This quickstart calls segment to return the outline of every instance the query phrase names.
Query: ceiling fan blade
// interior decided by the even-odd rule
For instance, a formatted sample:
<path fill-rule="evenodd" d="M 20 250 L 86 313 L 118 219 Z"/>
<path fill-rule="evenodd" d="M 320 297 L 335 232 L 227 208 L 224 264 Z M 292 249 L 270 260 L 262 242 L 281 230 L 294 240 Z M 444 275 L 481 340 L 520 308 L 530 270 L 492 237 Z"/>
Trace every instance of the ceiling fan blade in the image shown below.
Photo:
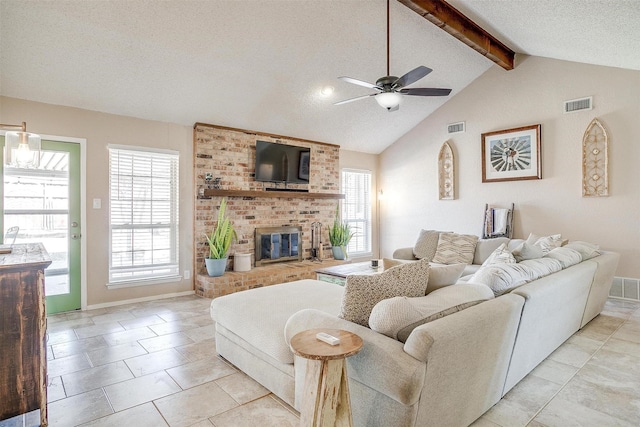
<path fill-rule="evenodd" d="M 365 95 L 349 99 L 337 102 L 332 105 L 340 105 L 348 103 L 362 99 L 364 99 L 371 96 L 375 96 L 377 94 L 367 94 L 369 95 Z"/>
<path fill-rule="evenodd" d="M 406 89 L 402 89 L 398 91 L 400 93 L 404 95 L 421 96 L 447 96 L 451 93 L 452 89 L 438 88 L 410 88 Z"/>
<path fill-rule="evenodd" d="M 382 88 L 374 84 L 366 82 L 356 79 L 345 76 L 338 77 L 338 80 L 339 79 L 349 83 L 358 85 L 373 89 L 377 89 L 382 90 Z"/>
<path fill-rule="evenodd" d="M 432 72 L 432 69 L 424 66 L 420 66 L 405 74 L 393 83 L 392 88 L 398 89 L 409 85 L 416 82 Z"/>

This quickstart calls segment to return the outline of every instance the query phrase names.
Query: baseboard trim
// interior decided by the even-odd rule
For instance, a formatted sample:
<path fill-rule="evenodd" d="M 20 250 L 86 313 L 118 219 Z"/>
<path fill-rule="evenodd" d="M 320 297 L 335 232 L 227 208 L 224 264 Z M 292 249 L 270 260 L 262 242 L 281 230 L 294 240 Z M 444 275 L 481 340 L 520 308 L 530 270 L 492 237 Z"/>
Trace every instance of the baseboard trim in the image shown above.
<path fill-rule="evenodd" d="M 614 277 L 612 285 L 609 293 L 609 297 L 617 299 L 627 300 L 634 301 L 640 301 L 640 279 L 634 278 L 618 277 Z"/>
<path fill-rule="evenodd" d="M 155 300 L 166 299 L 176 297 L 191 295 L 195 294 L 194 289 L 189 291 L 178 292 L 172 293 L 131 299 L 98 304 L 88 305 L 84 310 L 90 310 L 94 309 L 105 308 L 123 305 L 142 302 L 146 302 Z"/>

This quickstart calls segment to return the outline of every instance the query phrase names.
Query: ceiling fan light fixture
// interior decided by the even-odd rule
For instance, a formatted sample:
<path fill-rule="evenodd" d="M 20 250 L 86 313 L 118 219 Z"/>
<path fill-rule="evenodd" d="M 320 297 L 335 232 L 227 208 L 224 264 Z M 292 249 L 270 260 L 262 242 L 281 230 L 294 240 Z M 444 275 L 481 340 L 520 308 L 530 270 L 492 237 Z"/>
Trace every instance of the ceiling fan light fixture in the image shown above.
<path fill-rule="evenodd" d="M 382 92 L 375 95 L 375 99 L 379 105 L 388 110 L 390 110 L 396 107 L 400 104 L 402 97 L 399 93 L 393 92 Z"/>

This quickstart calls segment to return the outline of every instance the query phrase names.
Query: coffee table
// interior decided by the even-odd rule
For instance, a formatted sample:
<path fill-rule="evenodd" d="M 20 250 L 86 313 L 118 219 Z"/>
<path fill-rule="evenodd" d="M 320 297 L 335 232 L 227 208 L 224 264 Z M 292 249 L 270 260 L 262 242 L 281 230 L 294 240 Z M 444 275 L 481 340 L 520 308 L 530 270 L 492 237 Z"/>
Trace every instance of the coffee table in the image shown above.
<path fill-rule="evenodd" d="M 370 261 L 364 262 L 346 264 L 315 270 L 317 280 L 338 284 L 342 286 L 346 283 L 346 277 L 351 274 L 365 275 L 368 274 L 375 274 L 383 271 L 382 270 L 381 263 L 379 263 L 380 267 L 372 269 Z"/>

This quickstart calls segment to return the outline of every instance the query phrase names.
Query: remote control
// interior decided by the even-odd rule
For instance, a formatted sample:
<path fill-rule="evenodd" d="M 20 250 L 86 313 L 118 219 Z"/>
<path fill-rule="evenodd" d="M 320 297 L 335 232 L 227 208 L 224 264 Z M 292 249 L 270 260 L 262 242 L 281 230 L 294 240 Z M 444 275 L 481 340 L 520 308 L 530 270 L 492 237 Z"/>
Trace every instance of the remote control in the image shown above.
<path fill-rule="evenodd" d="M 340 339 L 326 333 L 321 332 L 321 333 L 316 334 L 316 338 L 319 340 L 329 344 L 333 346 L 340 344 Z"/>

